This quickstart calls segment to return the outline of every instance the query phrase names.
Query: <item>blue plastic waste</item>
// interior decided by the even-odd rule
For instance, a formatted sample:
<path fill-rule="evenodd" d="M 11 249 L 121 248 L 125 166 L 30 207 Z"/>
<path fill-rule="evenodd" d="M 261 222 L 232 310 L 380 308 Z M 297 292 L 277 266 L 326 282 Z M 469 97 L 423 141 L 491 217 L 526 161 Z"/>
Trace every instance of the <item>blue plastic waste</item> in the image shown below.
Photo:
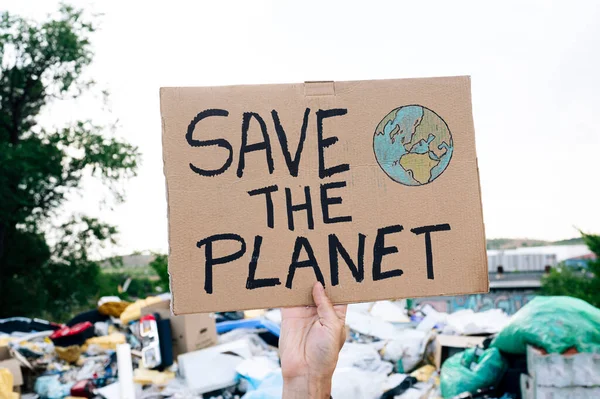
<path fill-rule="evenodd" d="M 35 383 L 34 390 L 41 398 L 54 399 L 61 399 L 65 397 L 70 395 L 71 387 L 75 384 L 69 383 L 64 384 L 60 382 L 59 375 L 51 375 L 49 376 L 42 376 L 37 379 Z"/>
<path fill-rule="evenodd" d="M 281 371 L 277 371 L 272 373 L 265 378 L 255 390 L 247 392 L 241 399 L 280 399 L 283 394 L 283 380 L 282 376 Z"/>
<path fill-rule="evenodd" d="M 238 328 L 263 328 L 267 330 L 278 337 L 280 336 L 280 326 L 274 323 L 269 320 L 262 318 L 257 318 L 253 319 L 244 319 L 240 320 L 230 321 L 221 322 L 216 324 L 217 332 L 218 334 L 222 334 Z"/>

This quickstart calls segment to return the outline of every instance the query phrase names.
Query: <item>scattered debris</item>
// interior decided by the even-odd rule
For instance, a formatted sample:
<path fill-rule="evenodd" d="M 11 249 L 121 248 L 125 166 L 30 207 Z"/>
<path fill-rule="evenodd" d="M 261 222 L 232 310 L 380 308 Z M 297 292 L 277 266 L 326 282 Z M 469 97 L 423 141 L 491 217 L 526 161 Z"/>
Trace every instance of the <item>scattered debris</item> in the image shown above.
<path fill-rule="evenodd" d="M 79 314 L 66 326 L 23 318 L 0 319 L 0 398 L 17 399 L 20 391 L 23 399 L 54 399 L 69 397 L 105 398 L 244 399 L 281 398 L 283 383 L 277 347 L 280 333 L 281 313 L 278 309 L 223 313 L 215 315 L 170 315 L 170 297 L 161 295 L 130 304 L 113 297 L 100 299 L 97 309 Z M 332 382 L 333 398 L 412 399 L 462 398 L 471 397 L 513 399 L 545 398 L 551 395 L 600 394 L 600 341 L 596 330 L 584 336 L 574 332 L 573 328 L 591 330 L 599 322 L 597 309 L 577 300 L 549 297 L 533 301 L 511 319 L 500 310 L 494 309 L 479 313 L 466 310 L 446 314 L 426 305 L 411 311 L 405 309 L 406 301 L 386 301 L 350 305 L 347 314 L 347 341 L 341 351 Z M 552 327 L 559 333 L 552 335 L 544 332 Z"/>

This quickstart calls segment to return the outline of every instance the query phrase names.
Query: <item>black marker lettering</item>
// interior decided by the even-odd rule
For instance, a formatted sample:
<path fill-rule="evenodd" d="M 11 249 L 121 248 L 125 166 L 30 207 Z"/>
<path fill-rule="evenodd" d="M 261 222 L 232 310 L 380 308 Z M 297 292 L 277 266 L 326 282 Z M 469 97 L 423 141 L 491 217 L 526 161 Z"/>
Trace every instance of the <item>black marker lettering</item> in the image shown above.
<path fill-rule="evenodd" d="M 314 223 L 312 207 L 310 191 L 310 187 L 305 185 L 304 190 L 305 194 L 306 202 L 303 204 L 292 205 L 291 191 L 289 188 L 285 188 L 286 198 L 286 202 L 288 221 L 288 226 L 289 230 L 294 231 L 294 225 L 293 212 L 301 210 L 306 210 L 307 214 L 307 223 L 310 230 L 314 229 Z"/>
<path fill-rule="evenodd" d="M 274 122 L 275 128 L 282 150 L 287 166 L 291 176 L 296 177 L 298 176 L 299 165 L 304 142 L 306 137 L 306 133 L 308 124 L 308 119 L 310 112 L 310 108 L 306 108 L 300 133 L 300 136 L 297 149 L 293 159 L 289 150 L 287 139 L 287 136 L 280 122 L 278 114 L 276 110 L 272 110 L 272 117 Z"/>
<path fill-rule="evenodd" d="M 248 192 L 249 196 L 253 196 L 261 194 L 265 194 L 266 201 L 267 223 L 268 228 L 274 228 L 274 217 L 273 202 L 272 198 L 271 193 L 278 191 L 278 187 L 279 186 L 275 185 L 265 187 L 249 191 Z"/>
<path fill-rule="evenodd" d="M 366 236 L 362 234 L 359 234 L 358 250 L 356 265 L 335 234 L 329 234 L 329 249 L 330 265 L 332 286 L 335 286 L 339 284 L 339 262 L 338 255 L 341 255 L 352 273 L 355 280 L 360 283 L 364 280 L 364 258 L 365 240 Z"/>
<path fill-rule="evenodd" d="M 225 234 L 219 234 L 211 236 L 197 242 L 197 247 L 200 248 L 205 244 L 205 281 L 204 288 L 207 294 L 212 294 L 213 290 L 212 278 L 213 274 L 213 266 L 219 264 L 223 264 L 231 262 L 243 256 L 246 250 L 246 244 L 243 238 L 237 234 L 227 233 Z M 231 240 L 240 242 L 241 246 L 240 250 L 232 254 L 218 258 L 213 258 L 213 243 L 222 240 Z"/>
<path fill-rule="evenodd" d="M 282 284 L 281 283 L 279 278 L 268 278 L 256 279 L 255 276 L 256 276 L 257 264 L 260 257 L 260 250 L 262 242 L 263 236 L 255 236 L 254 247 L 251 259 L 249 266 L 249 272 L 246 285 L 246 288 L 250 290 L 258 288 L 266 287 L 270 287 Z"/>
<path fill-rule="evenodd" d="M 317 111 L 317 124 L 319 159 L 319 177 L 322 179 L 349 170 L 349 164 L 342 164 L 327 168 L 325 166 L 324 149 L 334 144 L 339 140 L 338 137 L 334 136 L 323 138 L 323 119 L 347 114 L 347 109 L 337 109 L 321 110 L 321 109 Z"/>
<path fill-rule="evenodd" d="M 290 265 L 286 282 L 286 287 L 291 290 L 294 276 L 297 268 L 312 267 L 318 282 L 319 280 L 324 287 L 325 284 L 323 276 L 319 267 L 312 248 L 307 238 L 299 236 L 296 239 L 293 253 L 291 263 Z M 308 260 L 298 261 L 302 247 L 308 255 Z"/>
<path fill-rule="evenodd" d="M 378 229 L 376 240 L 374 245 L 373 256 L 373 269 L 372 271 L 373 281 L 376 281 L 394 277 L 401 276 L 404 272 L 400 269 L 395 269 L 383 272 L 381 270 L 381 264 L 382 262 L 383 256 L 399 252 L 397 246 L 385 247 L 385 235 L 401 232 L 404 228 L 400 225 L 393 225 Z"/>
<path fill-rule="evenodd" d="M 328 197 L 327 190 L 337 188 L 341 188 L 346 187 L 346 181 L 340 181 L 338 182 L 333 182 L 320 185 L 321 205 L 323 217 L 323 222 L 326 224 L 330 224 L 344 222 L 351 222 L 353 217 L 349 216 L 329 217 L 329 205 L 340 204 L 342 203 L 342 197 Z"/>
<path fill-rule="evenodd" d="M 431 236 L 431 232 L 446 231 L 452 230 L 451 229 L 449 224 L 441 224 L 439 225 L 433 225 L 420 227 L 411 229 L 411 233 L 412 232 L 417 235 L 425 234 L 425 249 L 426 253 L 427 273 L 427 278 L 433 280 L 434 278 L 433 257 L 432 253 Z"/>
<path fill-rule="evenodd" d="M 245 154 L 250 152 L 262 150 L 266 150 L 266 159 L 269 172 L 271 175 L 274 170 L 271 147 L 266 125 L 260 114 L 249 112 L 243 113 L 243 120 L 241 132 L 242 134 L 242 141 L 239 158 L 239 162 L 237 171 L 237 175 L 240 179 L 243 175 L 243 171 L 245 166 Z M 251 144 L 247 144 L 248 138 L 248 133 L 250 122 L 253 117 L 258 121 L 263 137 L 263 141 L 258 143 Z"/>
<path fill-rule="evenodd" d="M 186 139 L 189 145 L 193 147 L 202 147 L 215 146 L 227 149 L 228 151 L 228 157 L 224 164 L 220 168 L 212 170 L 199 168 L 191 163 L 189 165 L 192 171 L 202 176 L 216 176 L 226 171 L 232 163 L 233 157 L 233 149 L 231 145 L 227 140 L 222 138 L 210 140 L 197 140 L 193 138 L 193 133 L 198 122 L 207 117 L 216 116 L 226 117 L 230 114 L 228 111 L 221 109 L 207 109 L 197 114 L 195 118 L 189 123 L 186 135 Z"/>

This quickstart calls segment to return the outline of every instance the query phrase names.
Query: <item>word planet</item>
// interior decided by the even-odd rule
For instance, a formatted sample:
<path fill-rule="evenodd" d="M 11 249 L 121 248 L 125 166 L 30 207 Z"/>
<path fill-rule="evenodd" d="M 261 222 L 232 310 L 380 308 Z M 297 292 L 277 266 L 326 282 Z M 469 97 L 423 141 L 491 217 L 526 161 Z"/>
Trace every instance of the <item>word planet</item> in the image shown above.
<path fill-rule="evenodd" d="M 451 159 L 453 151 L 453 143 L 450 131 L 444 120 L 434 112 L 427 108 L 419 105 L 409 105 L 394 109 L 381 120 L 374 133 L 374 152 L 378 163 L 384 172 L 392 179 L 401 184 L 409 186 L 418 186 L 430 183 L 442 174 L 447 167 Z"/>

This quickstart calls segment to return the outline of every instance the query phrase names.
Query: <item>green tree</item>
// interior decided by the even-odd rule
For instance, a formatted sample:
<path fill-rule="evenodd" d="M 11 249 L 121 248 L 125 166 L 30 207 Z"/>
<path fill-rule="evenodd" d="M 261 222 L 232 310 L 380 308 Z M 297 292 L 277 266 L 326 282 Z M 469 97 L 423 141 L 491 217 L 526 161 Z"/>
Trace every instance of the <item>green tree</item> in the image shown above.
<path fill-rule="evenodd" d="M 155 254 L 155 258 L 149 265 L 155 272 L 159 278 L 159 287 L 161 287 L 163 291 L 168 292 L 170 289 L 169 284 L 168 261 L 168 256 L 163 254 Z"/>
<path fill-rule="evenodd" d="M 597 307 L 600 307 L 600 235 L 586 234 L 582 232 L 582 240 L 595 255 L 597 259 L 589 261 L 587 269 L 583 270 L 576 270 L 564 266 L 560 266 L 556 269 L 551 271 L 542 281 L 542 286 L 541 293 L 544 295 L 566 295 L 582 299 Z"/>
<path fill-rule="evenodd" d="M 93 54 L 89 38 L 96 28 L 83 11 L 63 4 L 56 15 L 43 22 L 31 21 L 5 12 L 0 15 L 0 310 L 0 316 L 21 315 L 39 316 L 44 310 L 63 315 L 89 301 L 97 290 L 98 263 L 89 258 L 90 249 L 115 241 L 116 228 L 84 215 L 75 215 L 66 223 L 54 227 L 57 215 L 62 211 L 68 194 L 81 188 L 83 178 L 89 176 L 99 178 L 109 186 L 118 202 L 124 197 L 116 182 L 135 175 L 139 154 L 134 146 L 104 133 L 104 128 L 89 121 L 79 121 L 55 130 L 48 130 L 37 124 L 40 113 L 56 99 L 76 98 L 93 86 L 93 82 L 85 81 L 82 73 L 92 60 Z"/>

